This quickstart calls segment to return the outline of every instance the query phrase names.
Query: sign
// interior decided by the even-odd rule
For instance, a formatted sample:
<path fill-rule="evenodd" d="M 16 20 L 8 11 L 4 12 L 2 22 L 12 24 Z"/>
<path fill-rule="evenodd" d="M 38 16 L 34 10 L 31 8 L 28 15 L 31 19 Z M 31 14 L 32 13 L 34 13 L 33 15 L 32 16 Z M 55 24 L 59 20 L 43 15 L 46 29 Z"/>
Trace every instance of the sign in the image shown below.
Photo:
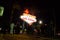
<path fill-rule="evenodd" d="M 0 7 L 0 16 L 3 16 L 4 8 L 5 7 Z"/>
<path fill-rule="evenodd" d="M 36 22 L 36 16 L 30 15 L 31 14 L 22 13 L 24 14 L 20 16 L 21 19 L 26 22 L 30 25 L 35 22 Z"/>

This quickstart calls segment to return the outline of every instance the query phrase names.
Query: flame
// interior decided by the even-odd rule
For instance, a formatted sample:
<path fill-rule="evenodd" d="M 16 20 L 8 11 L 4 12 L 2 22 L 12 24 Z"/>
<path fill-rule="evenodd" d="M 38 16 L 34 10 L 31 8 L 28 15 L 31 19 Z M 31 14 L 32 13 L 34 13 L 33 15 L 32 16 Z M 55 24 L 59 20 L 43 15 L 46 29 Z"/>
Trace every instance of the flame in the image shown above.
<path fill-rule="evenodd" d="M 29 12 L 29 10 L 27 9 L 24 11 L 27 15 Z"/>

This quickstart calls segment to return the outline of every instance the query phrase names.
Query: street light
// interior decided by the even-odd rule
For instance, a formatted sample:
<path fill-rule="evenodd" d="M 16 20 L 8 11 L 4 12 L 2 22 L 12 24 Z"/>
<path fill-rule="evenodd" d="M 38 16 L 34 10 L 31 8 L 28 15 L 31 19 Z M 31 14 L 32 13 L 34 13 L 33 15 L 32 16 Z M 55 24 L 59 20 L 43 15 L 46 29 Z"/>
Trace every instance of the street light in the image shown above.
<path fill-rule="evenodd" d="M 39 24 L 42 24 L 43 23 L 41 19 L 39 22 Z"/>

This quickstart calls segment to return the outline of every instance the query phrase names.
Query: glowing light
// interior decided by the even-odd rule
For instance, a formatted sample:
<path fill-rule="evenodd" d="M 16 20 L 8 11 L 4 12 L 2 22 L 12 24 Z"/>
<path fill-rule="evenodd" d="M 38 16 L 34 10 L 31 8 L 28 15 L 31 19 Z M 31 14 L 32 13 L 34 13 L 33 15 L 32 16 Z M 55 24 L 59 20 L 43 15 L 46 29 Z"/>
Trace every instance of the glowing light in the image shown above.
<path fill-rule="evenodd" d="M 30 25 L 35 22 L 37 21 L 36 18 L 37 17 L 29 14 L 22 13 L 24 14 L 20 16 L 21 19 L 26 22 Z"/>
<path fill-rule="evenodd" d="M 39 23 L 40 24 L 44 23 L 40 20 Z"/>
<path fill-rule="evenodd" d="M 4 8 L 5 7 L 0 7 L 0 16 L 3 16 Z"/>
<path fill-rule="evenodd" d="M 24 11 L 27 15 L 29 12 L 29 10 L 27 9 Z"/>

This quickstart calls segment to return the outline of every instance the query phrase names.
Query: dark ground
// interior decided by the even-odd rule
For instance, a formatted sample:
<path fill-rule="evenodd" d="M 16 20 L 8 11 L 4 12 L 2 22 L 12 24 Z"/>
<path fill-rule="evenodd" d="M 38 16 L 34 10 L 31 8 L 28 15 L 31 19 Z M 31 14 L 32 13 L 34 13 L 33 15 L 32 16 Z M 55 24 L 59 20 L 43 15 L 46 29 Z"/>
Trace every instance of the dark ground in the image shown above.
<path fill-rule="evenodd" d="M 60 39 L 56 39 L 43 37 L 36 36 L 24 34 L 0 34 L 0 40 L 58 40 Z"/>

